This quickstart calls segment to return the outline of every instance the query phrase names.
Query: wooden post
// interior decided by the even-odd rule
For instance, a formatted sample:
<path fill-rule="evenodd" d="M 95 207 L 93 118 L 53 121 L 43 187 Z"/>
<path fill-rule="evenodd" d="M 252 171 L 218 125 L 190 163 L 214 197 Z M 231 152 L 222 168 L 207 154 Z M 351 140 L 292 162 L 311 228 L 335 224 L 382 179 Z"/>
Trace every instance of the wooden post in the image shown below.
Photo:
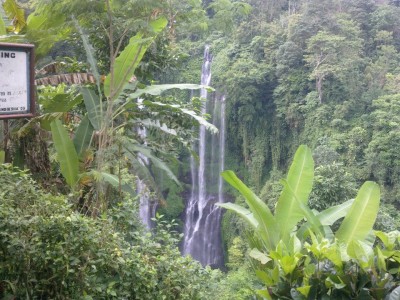
<path fill-rule="evenodd" d="M 11 159 L 10 154 L 8 150 L 9 134 L 9 126 L 8 119 L 4 119 L 3 122 L 3 134 L 4 138 L 3 141 L 5 157 L 4 160 L 5 163 L 10 163 L 11 161 Z"/>

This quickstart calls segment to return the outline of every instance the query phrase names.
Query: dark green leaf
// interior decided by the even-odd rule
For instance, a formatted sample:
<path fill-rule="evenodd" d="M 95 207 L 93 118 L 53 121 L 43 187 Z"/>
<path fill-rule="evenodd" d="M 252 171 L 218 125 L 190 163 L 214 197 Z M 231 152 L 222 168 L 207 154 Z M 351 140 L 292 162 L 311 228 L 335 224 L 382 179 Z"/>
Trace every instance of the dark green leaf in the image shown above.
<path fill-rule="evenodd" d="M 89 146 L 91 141 L 94 129 L 87 115 L 81 120 L 81 121 L 77 129 L 76 130 L 73 141 L 77 153 L 80 158 L 81 156 Z"/>
<path fill-rule="evenodd" d="M 89 39 L 85 33 L 84 34 L 83 30 L 76 19 L 74 18 L 75 27 L 77 28 L 81 37 L 86 54 L 89 65 L 90 65 L 91 71 L 96 81 L 96 83 L 98 90 L 99 95 L 101 95 L 100 80 L 100 75 L 97 66 L 97 61 L 95 58 L 95 52 L 92 46 L 89 41 Z"/>
<path fill-rule="evenodd" d="M 132 196 L 136 196 L 137 193 L 136 192 L 131 186 L 127 184 L 123 184 L 119 182 L 119 178 L 115 175 L 104 172 L 101 173 L 101 174 L 104 180 L 109 183 L 115 188 L 118 189 L 121 185 L 121 189 L 126 192 L 130 194 Z"/>
<path fill-rule="evenodd" d="M 125 144 L 124 146 L 127 151 L 132 153 L 141 153 L 145 156 L 151 160 L 155 167 L 165 171 L 168 176 L 178 185 L 180 185 L 179 181 L 173 173 L 163 161 L 157 157 L 153 155 L 149 149 L 143 146 L 136 144 Z"/>
<path fill-rule="evenodd" d="M 56 149 L 57 153 L 57 157 L 60 164 L 61 172 L 65 179 L 68 184 L 72 187 L 75 185 L 78 179 L 79 163 L 78 156 L 75 149 L 73 143 L 69 137 L 68 133 L 62 124 L 60 120 L 54 120 L 51 124 L 51 128 L 54 145 Z"/>
<path fill-rule="evenodd" d="M 88 115 L 88 117 L 92 125 L 95 130 L 99 130 L 103 121 L 104 115 L 103 109 L 100 97 L 92 90 L 88 88 L 82 88 L 81 90 Z"/>
<path fill-rule="evenodd" d="M 191 110 L 189 110 L 176 104 L 168 104 L 159 102 L 155 102 L 147 100 L 145 100 L 144 102 L 143 100 L 143 105 L 151 107 L 152 106 L 164 107 L 173 111 L 176 111 L 187 115 L 191 117 L 196 120 L 199 124 L 205 126 L 207 130 L 211 131 L 213 133 L 217 133 L 218 129 L 212 124 L 207 121 L 202 117 L 200 116 L 195 112 Z"/>

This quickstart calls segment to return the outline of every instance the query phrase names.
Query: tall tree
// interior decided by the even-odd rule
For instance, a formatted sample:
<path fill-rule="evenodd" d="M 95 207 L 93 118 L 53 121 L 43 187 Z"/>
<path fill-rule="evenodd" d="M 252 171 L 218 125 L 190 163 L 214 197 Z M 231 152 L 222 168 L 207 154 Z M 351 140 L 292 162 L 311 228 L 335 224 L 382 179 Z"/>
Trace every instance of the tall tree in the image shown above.
<path fill-rule="evenodd" d="M 316 86 L 320 103 L 323 103 L 323 82 L 329 75 L 338 78 L 348 69 L 354 67 L 361 53 L 361 40 L 359 37 L 359 31 L 356 23 L 345 19 L 342 19 L 337 22 L 338 27 L 337 32 L 329 32 L 325 30 L 321 30 L 307 41 L 307 53 L 305 56 L 305 60 L 312 69 L 310 77 L 315 78 Z"/>

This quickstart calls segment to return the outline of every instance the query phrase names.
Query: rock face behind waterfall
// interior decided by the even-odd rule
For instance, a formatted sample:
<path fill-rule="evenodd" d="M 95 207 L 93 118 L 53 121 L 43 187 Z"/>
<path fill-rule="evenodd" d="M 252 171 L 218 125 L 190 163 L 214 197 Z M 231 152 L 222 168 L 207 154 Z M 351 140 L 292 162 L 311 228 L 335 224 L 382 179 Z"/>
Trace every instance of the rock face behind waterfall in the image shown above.
<path fill-rule="evenodd" d="M 190 255 L 204 265 L 209 265 L 213 267 L 219 267 L 223 266 L 224 262 L 221 237 L 221 209 L 214 204 L 218 202 L 223 202 L 223 182 L 220 173 L 224 169 L 225 125 L 225 96 L 217 96 L 211 97 L 207 94 L 207 90 L 203 89 L 200 96 L 207 100 L 201 112 L 213 115 L 212 121 L 219 129 L 218 135 L 212 135 L 206 132 L 203 126 L 200 127 L 198 144 L 192 150 L 198 153 L 199 163 L 192 156 L 191 161 L 191 171 L 192 185 L 190 196 L 186 199 L 184 237 L 183 246 L 183 255 Z M 201 80 L 201 84 L 206 86 L 210 85 L 211 79 L 211 62 L 212 60 L 209 47 L 205 47 L 204 60 L 202 68 Z"/>

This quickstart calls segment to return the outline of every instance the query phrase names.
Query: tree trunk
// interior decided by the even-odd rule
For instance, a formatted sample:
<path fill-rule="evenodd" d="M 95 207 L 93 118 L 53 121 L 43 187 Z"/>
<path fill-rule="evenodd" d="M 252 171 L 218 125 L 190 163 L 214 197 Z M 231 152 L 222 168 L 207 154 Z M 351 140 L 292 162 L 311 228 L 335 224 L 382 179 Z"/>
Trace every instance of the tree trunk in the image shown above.
<path fill-rule="evenodd" d="M 322 96 L 323 98 L 322 86 L 324 77 L 322 76 L 317 76 L 316 79 L 316 86 L 318 94 L 319 99 L 319 103 L 322 104 Z"/>

